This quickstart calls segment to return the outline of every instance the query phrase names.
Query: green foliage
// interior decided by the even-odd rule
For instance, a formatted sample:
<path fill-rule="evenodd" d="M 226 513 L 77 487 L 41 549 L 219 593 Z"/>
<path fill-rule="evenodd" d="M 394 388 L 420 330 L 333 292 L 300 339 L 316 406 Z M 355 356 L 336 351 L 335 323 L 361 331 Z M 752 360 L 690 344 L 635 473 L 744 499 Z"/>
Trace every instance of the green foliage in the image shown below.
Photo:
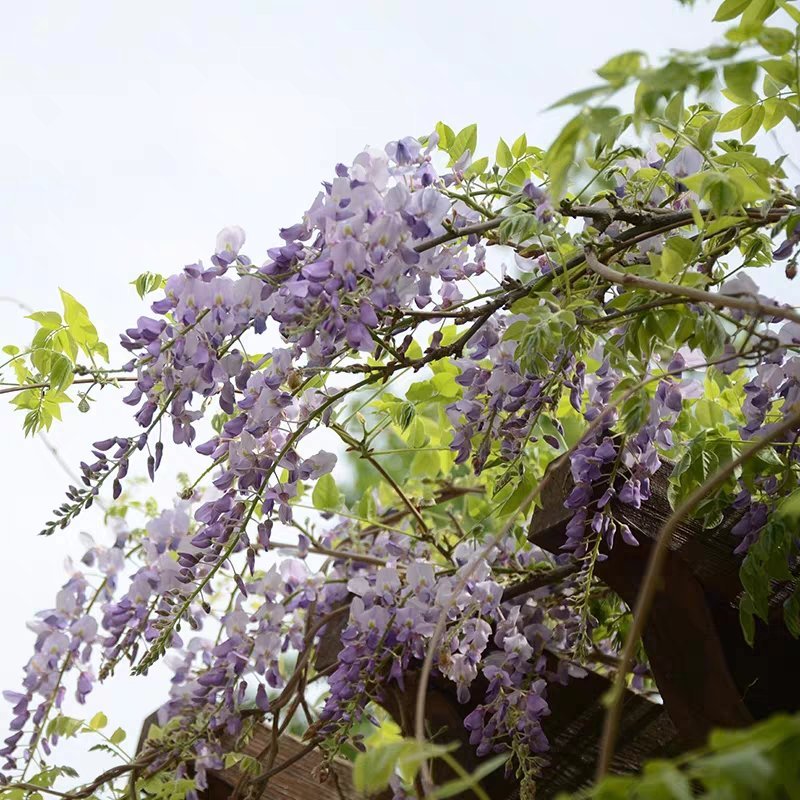
<path fill-rule="evenodd" d="M 429 742 L 421 743 L 414 739 L 377 740 L 366 751 L 357 755 L 353 767 L 353 783 L 357 791 L 373 794 L 380 792 L 387 788 L 392 777 L 397 776 L 409 790 L 413 790 L 414 782 L 423 762 L 441 759 L 459 774 L 457 778 L 437 786 L 429 795 L 434 800 L 442 800 L 476 789 L 482 779 L 492 773 L 506 762 L 508 757 L 503 754 L 487 760 L 471 774 L 467 774 L 450 755 L 459 745 L 440 745 Z"/>
<path fill-rule="evenodd" d="M 10 402 L 18 409 L 26 412 L 23 429 L 27 436 L 44 429 L 49 429 L 54 420 L 62 420 L 62 405 L 72 403 L 75 395 L 69 393 L 76 376 L 94 376 L 98 385 L 107 381 L 106 372 L 97 367 L 97 359 L 108 362 L 108 348 L 101 340 L 84 307 L 68 292 L 60 289 L 63 311 L 37 311 L 27 316 L 37 327 L 29 347 L 24 349 L 14 345 L 6 345 L 2 352 L 11 357 L 0 367 L 11 368 L 17 387 L 11 395 Z M 88 391 L 78 392 L 80 410 L 88 410 Z M 85 366 L 78 361 L 82 353 L 91 363 Z"/>
<path fill-rule="evenodd" d="M 740 618 L 745 636 L 749 644 L 754 645 L 756 616 L 765 623 L 769 622 L 770 602 L 773 588 L 778 585 L 788 585 L 793 579 L 790 566 L 795 564 L 800 548 L 797 537 L 797 524 L 800 519 L 800 492 L 796 491 L 784 500 L 775 513 L 771 514 L 765 528 L 760 534 L 758 539 L 749 549 L 740 569 L 740 577 L 744 591 L 739 602 Z M 782 603 L 785 624 L 794 637 L 800 636 L 800 593 L 795 587 Z"/>
<path fill-rule="evenodd" d="M 353 784 L 358 792 L 376 793 L 388 787 L 390 779 L 396 774 L 402 774 L 408 782 L 412 783 L 422 763 L 453 751 L 458 745 L 443 746 L 428 742 L 420 743 L 415 739 L 400 739 L 380 742 L 357 756 L 353 766 Z"/>
<path fill-rule="evenodd" d="M 140 298 L 144 298 L 144 296 L 165 286 L 166 280 L 163 276 L 157 273 L 148 272 L 144 272 L 130 283 L 135 287 Z"/>
<path fill-rule="evenodd" d="M 330 512 L 337 510 L 341 504 L 341 495 L 332 474 L 328 473 L 319 478 L 316 483 L 312 493 L 312 501 L 315 507 L 321 511 Z"/>
<path fill-rule="evenodd" d="M 796 758 L 800 744 L 800 717 L 779 714 L 746 730 L 717 731 L 712 734 L 707 747 L 671 761 L 662 760 L 647 763 L 640 776 L 607 776 L 597 785 L 571 796 L 573 800 L 687 800 L 694 798 L 737 800 L 780 800 L 800 795 L 800 764 Z M 559 800 L 568 800 L 563 794 Z"/>
<path fill-rule="evenodd" d="M 712 431 L 704 431 L 685 446 L 681 457 L 676 464 L 670 478 L 668 496 L 671 506 L 675 508 L 696 489 L 704 483 L 725 464 L 733 460 L 741 451 L 741 443 Z M 736 477 L 734 474 L 728 481 L 726 486 L 719 492 L 702 500 L 695 513 L 695 517 L 703 522 L 705 527 L 714 527 L 720 523 L 723 510 L 729 506 L 736 487 Z"/>
<path fill-rule="evenodd" d="M 562 129 L 545 156 L 553 195 L 561 198 L 570 172 L 579 158 L 580 146 L 585 143 L 587 155 L 593 148 L 595 157 L 611 149 L 628 122 L 659 129 L 664 136 L 679 135 L 683 144 L 691 143 L 707 155 L 715 133 L 739 131 L 741 144 L 749 141 L 761 131 L 768 131 L 787 118 L 797 127 L 800 122 L 798 106 L 797 31 L 778 25 L 766 25 L 767 21 L 781 9 L 797 24 L 800 11 L 787 0 L 726 0 L 717 8 L 716 21 L 739 23 L 726 32 L 727 44 L 695 52 L 676 52 L 661 65 L 651 65 L 641 51 L 633 50 L 615 56 L 596 71 L 605 83 L 572 93 L 554 104 L 583 106 L 581 112 Z M 709 200 L 718 214 L 752 200 L 753 186 L 743 186 L 745 178 L 758 180 L 751 170 L 735 175 L 726 175 L 727 169 L 718 170 L 716 175 L 700 177 L 705 183 L 699 196 Z M 619 90 L 635 85 L 634 110 L 630 120 L 615 107 L 586 106 L 597 97 L 604 103 Z M 692 105 L 687 100 L 692 93 L 700 101 L 717 87 L 734 106 L 722 113 L 700 103 Z M 758 194 L 763 198 L 769 189 L 760 181 Z M 716 168 L 721 163 L 711 156 L 710 164 Z M 763 52 L 754 54 L 753 46 Z"/>

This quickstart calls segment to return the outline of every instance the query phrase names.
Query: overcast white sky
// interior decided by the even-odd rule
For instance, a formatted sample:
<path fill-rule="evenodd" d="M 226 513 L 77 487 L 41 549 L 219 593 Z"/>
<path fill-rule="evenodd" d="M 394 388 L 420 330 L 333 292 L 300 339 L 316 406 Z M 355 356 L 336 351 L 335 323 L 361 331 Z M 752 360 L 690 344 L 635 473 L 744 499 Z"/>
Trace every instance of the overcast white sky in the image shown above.
<path fill-rule="evenodd" d="M 491 153 L 500 134 L 511 140 L 525 130 L 531 143 L 547 145 L 565 116 L 541 111 L 561 96 L 593 83 L 592 69 L 619 51 L 636 47 L 657 55 L 672 47 L 699 48 L 713 35 L 712 6 L 701 1 L 692 13 L 671 0 L 620 0 L 604 5 L 591 0 L 508 0 L 492 4 L 477 1 L 315 2 L 145 0 L 135 3 L 43 0 L 6 5 L 0 63 L 0 182 L 1 295 L 16 298 L 38 309 L 57 308 L 60 285 L 86 304 L 103 337 L 109 343 L 145 309 L 128 282 L 145 269 L 168 274 L 211 253 L 216 232 L 226 224 L 241 224 L 248 233 L 247 253 L 257 261 L 276 240 L 278 227 L 295 223 L 338 161 L 348 161 L 366 144 L 382 146 L 390 139 L 429 132 L 439 118 L 457 128 L 478 121 L 480 147 Z M 97 518 L 89 517 L 48 541 L 35 536 L 66 488 L 66 476 L 39 440 L 23 440 L 20 415 L 0 404 L 0 501 L 3 513 L 0 589 L 5 657 L 0 662 L 0 688 L 16 688 L 33 639 L 23 626 L 36 610 L 50 606 L 62 580 L 64 554 L 80 552 L 76 534 L 83 529 L 102 536 Z M 77 465 L 92 440 L 131 429 L 129 410 L 110 389 L 101 407 L 85 417 L 72 410 L 51 435 L 65 461 Z M 121 675 L 92 697 L 92 705 L 133 732 L 163 695 L 165 678 L 132 681 Z M 27 342 L 33 329 L 14 305 L 1 303 L 0 344 Z M 0 733 L 9 717 L 5 702 L 0 709 Z M 71 754 L 76 767 L 87 762 Z"/>

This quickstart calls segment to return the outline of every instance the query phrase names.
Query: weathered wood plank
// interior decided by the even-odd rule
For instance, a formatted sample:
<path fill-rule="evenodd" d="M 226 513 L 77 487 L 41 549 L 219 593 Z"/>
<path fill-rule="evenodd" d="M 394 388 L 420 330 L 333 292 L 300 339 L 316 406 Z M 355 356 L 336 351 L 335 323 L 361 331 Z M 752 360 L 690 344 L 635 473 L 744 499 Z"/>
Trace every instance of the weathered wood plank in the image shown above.
<path fill-rule="evenodd" d="M 541 776 L 537 782 L 537 798 L 554 798 L 561 792 L 570 792 L 592 783 L 596 766 L 605 711 L 602 698 L 611 687 L 610 680 L 590 671 L 585 678 L 573 680 L 565 686 L 551 685 L 548 690 L 548 700 L 552 714 L 544 722 L 543 727 L 550 740 L 550 751 L 544 755 Z M 611 772 L 618 774 L 635 772 L 646 759 L 675 755 L 685 747 L 663 705 L 652 702 L 641 695 L 626 690 L 623 700 L 623 710 L 618 747 L 611 765 Z"/>
<path fill-rule="evenodd" d="M 351 763 L 343 759 L 335 759 L 328 769 L 323 769 L 323 758 L 321 753 L 313 751 L 303 755 L 298 761 L 272 777 L 259 796 L 265 800 L 365 800 L 365 796 L 353 788 Z M 208 772 L 208 789 L 202 793 L 203 800 L 226 800 L 232 796 L 243 774 L 236 766 L 226 769 Z M 243 750 L 245 754 L 257 759 L 266 766 L 265 748 L 271 741 L 271 733 L 265 726 L 257 725 Z M 277 757 L 274 766 L 301 755 L 306 748 L 306 744 L 292 735 L 285 734 L 280 737 Z M 146 720 L 142 727 L 136 753 L 141 752 L 151 724 L 156 724 L 156 713 L 152 713 Z M 239 797 L 245 798 L 248 794 L 243 790 Z"/>
<path fill-rule="evenodd" d="M 352 784 L 352 771 L 350 763 L 343 759 L 335 759 L 328 769 L 323 767 L 323 755 L 317 751 L 312 751 L 290 766 L 270 779 L 260 796 L 264 800 L 364 800 L 365 796 L 355 791 Z M 241 772 L 235 767 L 213 773 L 213 784 L 210 778 L 207 800 L 226 800 L 231 796 L 241 777 Z M 282 735 L 279 741 L 279 748 L 275 766 L 300 755 L 305 748 L 306 744 L 291 735 Z M 269 744 L 271 737 L 269 730 L 262 726 L 257 726 L 244 751 L 248 755 L 258 758 Z"/>

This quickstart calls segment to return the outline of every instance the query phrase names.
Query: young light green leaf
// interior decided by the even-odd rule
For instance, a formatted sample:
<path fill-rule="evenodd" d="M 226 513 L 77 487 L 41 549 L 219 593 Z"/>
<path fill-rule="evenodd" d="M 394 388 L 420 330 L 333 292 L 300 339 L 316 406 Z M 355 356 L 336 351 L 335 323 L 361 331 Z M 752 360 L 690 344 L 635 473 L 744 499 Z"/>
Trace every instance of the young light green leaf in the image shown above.
<path fill-rule="evenodd" d="M 741 132 L 741 139 L 743 143 L 747 142 L 755 136 L 761 128 L 765 114 L 765 110 L 763 105 L 759 104 L 754 106 L 745 124 L 742 125 Z"/>
<path fill-rule="evenodd" d="M 467 178 L 478 176 L 484 173 L 488 167 L 489 157 L 483 157 L 473 162 L 464 172 L 464 176 Z"/>
<path fill-rule="evenodd" d="M 758 98 L 752 88 L 757 74 L 757 66 L 755 62 L 751 61 L 747 61 L 726 65 L 723 69 L 723 73 L 726 85 L 729 91 L 738 98 L 741 102 L 748 103 L 754 103 Z"/>
<path fill-rule="evenodd" d="M 750 0 L 724 0 L 719 7 L 714 17 L 714 21 L 728 21 L 737 17 L 742 13 L 747 6 Z"/>
<path fill-rule="evenodd" d="M 446 152 L 448 152 L 455 138 L 455 135 L 451 127 L 440 121 L 436 124 L 435 129 L 439 136 L 439 148 Z"/>
<path fill-rule="evenodd" d="M 107 716 L 102 712 L 97 712 L 92 718 L 89 723 L 89 727 L 94 731 L 98 731 L 102 729 L 107 725 L 108 721 Z"/>
<path fill-rule="evenodd" d="M 760 65 L 770 76 L 782 86 L 792 85 L 798 78 L 793 63 L 785 59 L 769 59 L 761 62 Z"/>
<path fill-rule="evenodd" d="M 165 284 L 165 280 L 163 276 L 157 273 L 144 272 L 130 283 L 135 287 L 140 298 L 151 292 L 163 287 Z"/>
<path fill-rule="evenodd" d="M 477 124 L 472 124 L 467 126 L 458 133 L 449 149 L 449 153 L 451 157 L 451 162 L 456 162 L 468 149 L 474 157 L 477 145 Z"/>
<path fill-rule="evenodd" d="M 357 755 L 353 767 L 353 785 L 357 791 L 371 794 L 376 793 L 387 787 L 391 778 L 394 774 L 401 755 L 408 747 L 408 743 L 404 741 L 395 741 L 385 743 Z"/>
<path fill-rule="evenodd" d="M 510 148 L 502 137 L 499 141 L 497 146 L 495 160 L 498 166 L 505 168 L 510 167 L 513 162 L 514 158 Z"/>
<path fill-rule="evenodd" d="M 683 119 L 684 101 L 684 92 L 679 92 L 674 95 L 667 105 L 664 112 L 666 120 L 676 127 L 680 125 Z"/>
<path fill-rule="evenodd" d="M 752 110 L 750 105 L 746 104 L 736 107 L 725 113 L 719 121 L 718 130 L 724 132 L 738 130 L 746 123 L 750 116 Z"/>
<path fill-rule="evenodd" d="M 27 316 L 27 318 L 36 322 L 43 328 L 47 330 L 56 330 L 62 326 L 62 320 L 61 315 L 53 311 L 38 311 Z"/>
<path fill-rule="evenodd" d="M 110 740 L 113 744 L 118 745 L 126 739 L 127 735 L 124 729 L 118 728 L 111 734 Z"/>
<path fill-rule="evenodd" d="M 318 479 L 312 493 L 312 501 L 315 507 L 322 511 L 335 511 L 340 507 L 342 501 L 340 492 L 333 476 L 329 472 Z"/>
<path fill-rule="evenodd" d="M 603 66 L 596 70 L 597 74 L 614 86 L 622 86 L 628 79 L 637 75 L 642 67 L 644 56 L 643 51 L 629 51 L 613 57 L 606 62 Z"/>
<path fill-rule="evenodd" d="M 507 762 L 509 757 L 507 753 L 501 753 L 485 761 L 472 773 L 452 780 L 434 789 L 430 796 L 432 800 L 444 800 L 459 794 L 467 792 L 478 786 L 481 780 L 489 775 Z"/>

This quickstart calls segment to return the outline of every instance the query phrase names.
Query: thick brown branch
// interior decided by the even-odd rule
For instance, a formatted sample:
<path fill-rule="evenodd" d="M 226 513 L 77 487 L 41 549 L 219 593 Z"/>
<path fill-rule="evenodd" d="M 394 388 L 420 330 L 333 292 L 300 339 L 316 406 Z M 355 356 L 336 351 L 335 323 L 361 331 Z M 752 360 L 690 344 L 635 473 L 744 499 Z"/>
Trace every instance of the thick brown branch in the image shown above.
<path fill-rule="evenodd" d="M 692 287 L 662 282 L 633 274 L 620 272 L 602 263 L 591 248 L 585 248 L 586 263 L 590 270 L 608 282 L 622 286 L 637 289 L 642 289 L 685 299 L 686 301 L 711 305 L 717 308 L 729 308 L 741 310 L 757 316 L 766 317 L 775 317 L 800 323 L 800 313 L 793 309 L 762 301 L 755 297 L 749 296 L 728 295 L 709 292 Z"/>
<path fill-rule="evenodd" d="M 507 602 L 515 598 L 526 595 L 533 591 L 559 582 L 578 572 L 581 568 L 581 564 L 577 562 L 546 570 L 536 572 L 532 576 L 517 584 L 507 587 L 502 594 L 502 602 Z"/>

